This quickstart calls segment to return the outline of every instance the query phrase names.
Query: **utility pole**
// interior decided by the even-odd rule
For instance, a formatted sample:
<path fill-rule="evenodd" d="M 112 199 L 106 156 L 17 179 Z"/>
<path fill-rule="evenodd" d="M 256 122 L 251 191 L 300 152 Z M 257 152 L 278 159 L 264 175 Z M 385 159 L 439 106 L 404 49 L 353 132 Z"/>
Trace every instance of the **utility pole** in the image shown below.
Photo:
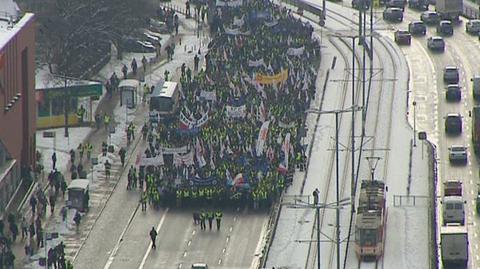
<path fill-rule="evenodd" d="M 340 269 L 340 209 L 340 182 L 339 176 L 340 178 L 339 171 L 339 115 L 343 113 L 349 113 L 351 112 L 353 116 L 355 111 L 362 109 L 356 106 L 352 106 L 351 108 L 346 109 L 326 111 L 314 110 L 308 110 L 307 113 L 328 114 L 335 114 L 335 134 L 336 170 L 336 202 L 335 206 L 336 210 L 336 238 L 335 243 L 336 241 L 337 255 L 337 269 Z M 352 148 L 352 154 L 354 154 L 354 148 Z M 354 170 L 354 166 L 350 169 Z M 354 139 L 354 137 L 351 138 Z"/>
<path fill-rule="evenodd" d="M 65 123 L 64 135 L 65 137 L 69 137 L 68 120 L 68 111 L 70 100 L 70 94 L 68 93 L 67 82 L 67 77 L 65 72 L 64 74 L 64 125 Z"/>
<path fill-rule="evenodd" d="M 315 209 L 316 227 L 316 240 L 295 240 L 296 242 L 305 243 L 310 243 L 315 242 L 317 247 L 317 269 L 321 269 L 320 242 L 336 242 L 338 246 L 341 240 L 335 240 L 324 234 L 325 237 L 327 237 L 327 240 L 321 240 L 321 235 L 322 234 L 320 227 L 320 209 L 344 209 L 342 208 L 350 203 L 348 198 L 340 200 L 339 203 L 335 202 L 331 203 L 319 203 L 319 191 L 317 188 L 313 193 L 314 201 L 313 203 L 307 202 L 302 201 L 299 199 L 294 201 L 294 203 L 287 204 L 286 203 L 287 207 L 299 209 Z M 340 267 L 337 268 L 340 269 Z"/>

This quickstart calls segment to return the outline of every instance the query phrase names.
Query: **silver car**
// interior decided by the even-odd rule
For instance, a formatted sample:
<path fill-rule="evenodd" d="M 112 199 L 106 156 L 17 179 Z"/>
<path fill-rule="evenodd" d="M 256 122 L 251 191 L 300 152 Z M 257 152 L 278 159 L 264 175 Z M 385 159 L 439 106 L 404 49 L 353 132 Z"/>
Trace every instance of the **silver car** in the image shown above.
<path fill-rule="evenodd" d="M 466 26 L 466 32 L 470 34 L 478 34 L 480 31 L 480 20 L 476 19 L 475 19 L 467 22 L 465 28 Z"/>
<path fill-rule="evenodd" d="M 443 52 L 445 49 L 445 43 L 442 37 L 438 36 L 432 36 L 434 37 L 429 37 L 427 41 L 427 48 L 433 51 L 438 51 Z"/>
<path fill-rule="evenodd" d="M 467 162 L 468 157 L 467 156 L 467 149 L 465 146 L 461 145 L 452 145 L 449 149 L 449 159 L 450 163 L 461 163 L 466 164 Z"/>

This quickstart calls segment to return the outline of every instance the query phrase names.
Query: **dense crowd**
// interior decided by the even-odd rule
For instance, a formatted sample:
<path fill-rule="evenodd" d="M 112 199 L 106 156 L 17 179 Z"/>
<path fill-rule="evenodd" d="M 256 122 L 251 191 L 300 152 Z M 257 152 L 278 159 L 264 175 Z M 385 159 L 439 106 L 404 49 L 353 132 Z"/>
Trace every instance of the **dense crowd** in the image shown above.
<path fill-rule="evenodd" d="M 206 67 L 193 76 L 191 70 L 182 67 L 179 117 L 174 120 L 157 124 L 146 124 L 141 130 L 148 145 L 142 155 L 134 180 L 146 183 L 146 193 L 141 197 L 155 204 L 162 201 L 176 201 L 183 204 L 223 202 L 238 203 L 252 202 L 255 207 L 268 205 L 285 187 L 287 173 L 305 162 L 304 148 L 301 143 L 301 128 L 304 123 L 305 111 L 314 97 L 316 72 L 314 64 L 318 59 L 318 42 L 312 36 L 313 28 L 296 18 L 286 9 L 277 6 L 268 1 L 250 1 L 245 5 L 217 8 L 211 24 L 214 36 L 208 47 L 208 52 L 205 56 Z"/>

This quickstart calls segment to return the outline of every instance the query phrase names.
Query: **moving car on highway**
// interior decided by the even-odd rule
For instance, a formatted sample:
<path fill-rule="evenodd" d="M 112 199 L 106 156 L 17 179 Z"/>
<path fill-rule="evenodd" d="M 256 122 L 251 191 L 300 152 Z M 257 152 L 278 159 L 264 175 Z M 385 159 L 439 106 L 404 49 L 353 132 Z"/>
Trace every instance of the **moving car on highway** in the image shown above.
<path fill-rule="evenodd" d="M 480 20 L 476 19 L 475 19 L 468 21 L 465 26 L 466 30 L 467 33 L 472 34 L 478 34 L 480 31 Z"/>
<path fill-rule="evenodd" d="M 436 31 L 437 29 L 437 34 L 444 36 L 452 36 L 454 32 L 453 26 L 451 22 L 452 21 L 445 20 L 441 20 L 437 26 Z"/>
<path fill-rule="evenodd" d="M 445 118 L 445 132 L 448 134 L 461 134 L 462 132 L 462 116 L 458 113 L 449 113 Z"/>
<path fill-rule="evenodd" d="M 467 149 L 465 146 L 461 145 L 452 145 L 449 149 L 449 159 L 450 163 L 459 163 L 466 164 L 468 159 L 467 154 Z"/>
<path fill-rule="evenodd" d="M 402 45 L 410 45 L 411 43 L 411 35 L 409 31 L 403 30 L 397 30 L 394 34 L 394 39 L 397 44 Z"/>
<path fill-rule="evenodd" d="M 386 8 L 383 12 L 383 18 L 385 21 L 398 22 L 402 22 L 403 20 L 403 13 L 402 9 L 398 8 Z"/>
<path fill-rule="evenodd" d="M 412 35 L 425 35 L 427 30 L 426 31 L 426 26 L 424 22 L 420 21 L 411 21 L 408 26 L 408 30 L 411 34 Z"/>
<path fill-rule="evenodd" d="M 433 37 L 429 37 L 427 41 L 427 46 L 429 50 L 435 51 L 444 52 L 445 48 L 445 43 L 442 37 L 438 36 L 431 36 Z"/>
<path fill-rule="evenodd" d="M 445 83 L 452 84 L 457 84 L 459 81 L 459 71 L 458 67 L 454 66 L 446 66 L 444 69 L 443 76 L 443 80 Z"/>
<path fill-rule="evenodd" d="M 434 25 L 440 22 L 440 17 L 438 13 L 434 11 L 426 11 L 422 13 L 420 18 L 421 20 L 422 21 L 428 25 Z"/>
<path fill-rule="evenodd" d="M 461 100 L 461 89 L 460 85 L 456 84 L 449 84 L 446 89 L 446 100 L 450 102 L 455 101 L 457 102 Z"/>

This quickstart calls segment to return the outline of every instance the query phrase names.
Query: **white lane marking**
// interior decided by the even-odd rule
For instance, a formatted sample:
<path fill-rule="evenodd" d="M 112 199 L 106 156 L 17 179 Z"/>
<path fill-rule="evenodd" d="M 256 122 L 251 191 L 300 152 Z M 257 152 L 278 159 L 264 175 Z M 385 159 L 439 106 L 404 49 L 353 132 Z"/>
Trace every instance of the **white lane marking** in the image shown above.
<path fill-rule="evenodd" d="M 183 257 L 186 257 L 187 256 L 187 252 L 186 250 L 183 254 Z"/>
<path fill-rule="evenodd" d="M 127 223 L 122 231 L 118 240 L 114 248 L 109 257 L 105 266 L 104 265 L 104 269 L 106 269 L 110 268 L 110 267 L 113 262 L 117 252 L 120 246 L 120 244 L 123 240 L 123 238 L 135 215 L 138 210 L 138 206 L 139 208 L 138 204 L 137 206 L 130 216 L 127 222 Z"/>
<path fill-rule="evenodd" d="M 222 253 L 225 253 L 226 252 L 226 248 L 223 248 Z"/>
<path fill-rule="evenodd" d="M 147 258 L 152 248 L 152 243 L 151 241 L 146 252 L 139 267 L 137 268 L 142 269 L 143 269 L 144 266 Z M 160 229 L 164 222 L 166 218 L 166 216 L 168 212 L 169 208 L 166 208 L 166 209 L 156 229 L 157 233 L 161 230 Z M 181 264 L 180 263 L 179 268 L 181 268 Z"/>
<path fill-rule="evenodd" d="M 190 239 L 187 245 L 190 246 L 192 242 Z"/>
<path fill-rule="evenodd" d="M 219 259 L 218 261 L 218 265 L 220 265 L 222 263 L 222 259 Z"/>

